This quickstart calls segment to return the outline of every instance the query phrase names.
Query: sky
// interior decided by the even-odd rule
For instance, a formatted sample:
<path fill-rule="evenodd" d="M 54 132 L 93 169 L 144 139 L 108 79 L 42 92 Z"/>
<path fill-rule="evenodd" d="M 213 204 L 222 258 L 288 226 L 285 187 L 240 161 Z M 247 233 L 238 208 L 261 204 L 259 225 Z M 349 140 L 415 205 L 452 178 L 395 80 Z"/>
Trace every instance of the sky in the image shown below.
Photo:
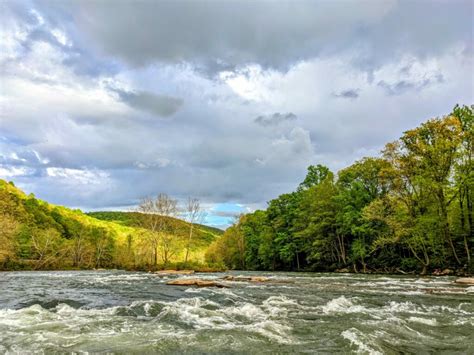
<path fill-rule="evenodd" d="M 1 0 L 0 8 L 0 178 L 13 181 L 22 189 L 50 202 L 84 210 L 131 210 L 143 197 L 164 193 L 183 201 L 189 196 L 199 198 L 207 213 L 205 224 L 226 228 L 238 214 L 266 207 L 266 202 L 280 194 L 294 190 L 303 179 L 309 164 L 324 164 L 335 172 L 365 156 L 376 156 L 387 142 L 397 139 L 403 132 L 430 118 L 448 114 L 455 104 L 474 104 L 473 49 L 473 2 L 460 0 L 264 1 L 98 1 L 53 1 Z"/>

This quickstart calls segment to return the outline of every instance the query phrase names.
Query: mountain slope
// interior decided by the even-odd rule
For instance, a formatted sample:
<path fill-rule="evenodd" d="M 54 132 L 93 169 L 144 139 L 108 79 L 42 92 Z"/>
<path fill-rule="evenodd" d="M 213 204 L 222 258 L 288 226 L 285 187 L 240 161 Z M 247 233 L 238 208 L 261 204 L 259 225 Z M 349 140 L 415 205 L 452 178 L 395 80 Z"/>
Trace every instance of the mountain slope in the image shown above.
<path fill-rule="evenodd" d="M 159 263 L 169 265 L 183 260 L 184 246 L 188 236 L 189 224 L 181 220 L 173 220 L 173 233 L 167 236 L 166 244 L 152 244 L 149 231 L 138 227 L 136 222 L 137 214 L 124 212 L 106 212 L 86 214 L 78 210 L 72 210 L 66 207 L 53 205 L 36 198 L 33 194 L 27 195 L 13 184 L 0 179 L 0 269 L 51 269 L 111 267 L 141 269 L 154 269 L 166 265 L 155 265 L 151 257 L 154 248 L 159 248 L 159 255 L 166 251 L 167 259 L 160 258 Z M 209 244 L 222 234 L 222 231 L 199 225 L 195 230 L 190 255 L 190 263 L 203 263 L 204 254 Z"/>

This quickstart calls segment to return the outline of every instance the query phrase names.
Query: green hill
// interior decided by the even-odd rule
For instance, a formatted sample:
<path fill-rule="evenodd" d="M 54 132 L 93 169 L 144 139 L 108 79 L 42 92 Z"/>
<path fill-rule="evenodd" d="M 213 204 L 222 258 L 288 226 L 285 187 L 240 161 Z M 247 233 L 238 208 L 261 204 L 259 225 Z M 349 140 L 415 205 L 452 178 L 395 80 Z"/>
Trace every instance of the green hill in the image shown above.
<path fill-rule="evenodd" d="M 139 221 L 140 213 L 135 212 L 113 211 L 98 211 L 96 212 L 86 212 L 87 215 L 95 218 L 100 220 L 114 222 L 121 225 L 125 226 L 134 227 L 139 227 L 140 225 Z M 196 235 L 197 239 L 201 239 L 206 240 L 210 238 L 214 240 L 216 235 L 218 236 L 222 235 L 224 231 L 220 229 L 200 224 L 194 224 L 198 231 Z M 188 223 L 182 220 L 178 219 L 174 219 L 179 227 L 179 232 L 187 235 L 189 228 Z"/>
<path fill-rule="evenodd" d="M 54 205 L 36 198 L 33 194 L 27 195 L 13 184 L 0 179 L 0 269 L 45 269 L 96 268 L 154 269 L 162 267 L 179 266 L 183 267 L 188 265 L 178 265 L 183 259 L 185 245 L 188 236 L 190 225 L 181 219 L 168 219 L 170 229 L 166 236 L 162 235 L 151 238 L 151 232 L 139 227 L 140 214 L 132 212 L 97 212 L 86 214 L 81 211 Z M 218 229 L 196 224 L 190 250 L 189 264 L 196 266 L 202 265 L 207 247 L 224 232 Z M 152 257 L 154 247 L 158 250 L 159 260 L 156 265 Z M 156 244 L 151 243 L 152 238 Z"/>

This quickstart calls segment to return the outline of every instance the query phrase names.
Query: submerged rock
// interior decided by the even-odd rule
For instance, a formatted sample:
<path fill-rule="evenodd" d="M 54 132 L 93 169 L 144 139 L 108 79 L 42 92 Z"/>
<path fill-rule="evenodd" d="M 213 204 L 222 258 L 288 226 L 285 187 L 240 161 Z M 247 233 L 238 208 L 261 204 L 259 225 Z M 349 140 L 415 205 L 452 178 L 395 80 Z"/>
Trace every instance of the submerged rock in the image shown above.
<path fill-rule="evenodd" d="M 466 277 L 464 278 L 459 278 L 455 280 L 455 283 L 466 285 L 474 285 L 474 277 Z"/>
<path fill-rule="evenodd" d="M 242 276 L 236 276 L 229 275 L 225 276 L 221 279 L 228 281 L 234 281 L 253 282 L 265 282 L 270 281 L 270 278 L 259 276 L 252 276 L 248 277 Z"/>
<path fill-rule="evenodd" d="M 207 287 L 229 288 L 229 286 L 223 284 L 212 280 L 192 279 L 179 279 L 175 280 L 169 281 L 165 284 L 169 285 L 182 286 L 188 286 Z"/>
<path fill-rule="evenodd" d="M 442 270 L 438 269 L 435 269 L 432 274 L 436 276 L 445 276 L 453 274 L 455 272 L 452 270 L 447 268 L 447 269 Z"/>
<path fill-rule="evenodd" d="M 194 274 L 195 271 L 193 270 L 159 270 L 161 271 L 157 271 L 154 273 L 161 276 L 176 275 L 187 275 Z"/>

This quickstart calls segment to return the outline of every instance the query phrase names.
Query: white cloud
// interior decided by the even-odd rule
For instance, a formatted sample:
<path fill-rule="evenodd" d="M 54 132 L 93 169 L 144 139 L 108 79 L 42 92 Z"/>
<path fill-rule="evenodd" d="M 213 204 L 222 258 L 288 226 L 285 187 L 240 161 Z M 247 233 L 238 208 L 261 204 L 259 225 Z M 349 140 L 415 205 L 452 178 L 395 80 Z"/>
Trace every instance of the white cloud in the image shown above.
<path fill-rule="evenodd" d="M 96 170 L 80 169 L 74 169 L 54 167 L 47 167 L 46 170 L 48 176 L 56 179 L 65 180 L 70 184 L 77 184 L 90 185 L 88 184 L 98 185 L 102 184 L 108 180 L 109 174 L 103 171 Z"/>
<path fill-rule="evenodd" d="M 64 46 L 68 46 L 71 47 L 72 45 L 72 44 L 66 35 L 67 34 L 63 31 L 59 29 L 55 28 L 56 29 L 51 30 L 51 32 L 58 42 Z"/>
<path fill-rule="evenodd" d="M 7 165 L 0 164 L 0 178 L 6 180 L 11 178 L 23 176 L 27 176 L 33 173 L 34 171 L 35 170 L 26 167 L 6 166 Z"/>

